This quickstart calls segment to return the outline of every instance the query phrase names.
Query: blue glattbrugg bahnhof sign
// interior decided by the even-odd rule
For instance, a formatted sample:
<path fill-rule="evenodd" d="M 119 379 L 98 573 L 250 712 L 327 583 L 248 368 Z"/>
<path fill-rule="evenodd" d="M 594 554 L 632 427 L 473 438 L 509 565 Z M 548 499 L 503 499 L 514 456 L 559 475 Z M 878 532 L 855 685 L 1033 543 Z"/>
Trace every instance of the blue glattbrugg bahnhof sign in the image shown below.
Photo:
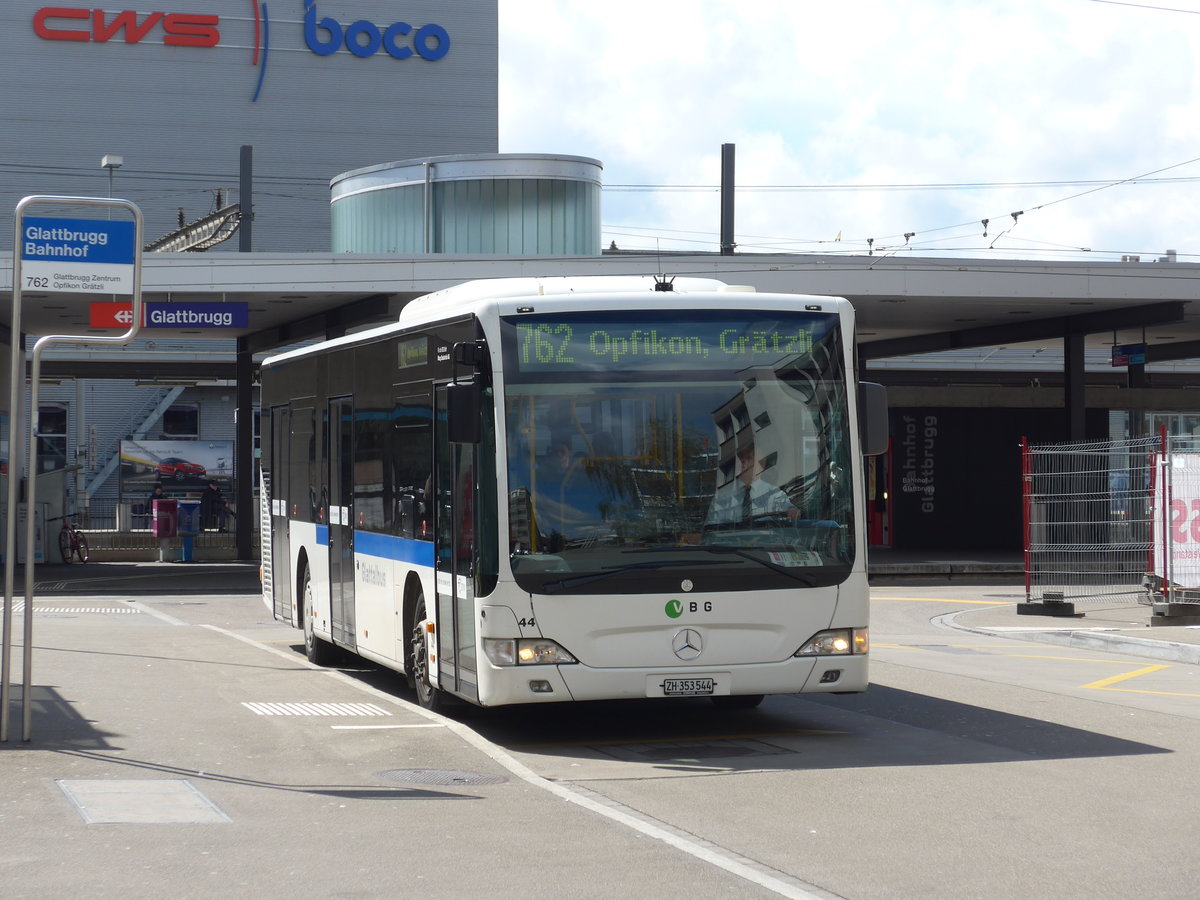
<path fill-rule="evenodd" d="M 75 219 L 44 217 L 25 217 L 22 222 L 21 247 L 21 259 L 30 261 L 99 264 L 133 265 L 135 250 L 135 223 L 130 220 Z"/>

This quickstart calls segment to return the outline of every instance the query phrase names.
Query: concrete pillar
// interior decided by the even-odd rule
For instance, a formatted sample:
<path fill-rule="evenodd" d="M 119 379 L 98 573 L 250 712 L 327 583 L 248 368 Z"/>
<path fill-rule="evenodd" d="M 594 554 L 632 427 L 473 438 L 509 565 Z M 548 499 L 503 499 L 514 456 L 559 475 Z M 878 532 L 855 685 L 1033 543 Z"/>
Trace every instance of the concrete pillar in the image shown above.
<path fill-rule="evenodd" d="M 245 338 L 238 338 L 235 362 L 237 420 L 235 436 L 236 509 L 235 532 L 237 559 L 242 560 L 253 560 L 253 529 L 258 516 L 253 501 L 253 493 L 257 475 L 256 471 L 253 432 L 254 419 L 253 396 L 253 358 Z"/>
<path fill-rule="evenodd" d="M 1084 350 L 1085 334 L 1069 333 L 1064 336 L 1064 381 L 1065 387 L 1064 398 L 1068 430 L 1067 439 L 1073 441 L 1083 441 L 1086 437 L 1086 408 Z"/>

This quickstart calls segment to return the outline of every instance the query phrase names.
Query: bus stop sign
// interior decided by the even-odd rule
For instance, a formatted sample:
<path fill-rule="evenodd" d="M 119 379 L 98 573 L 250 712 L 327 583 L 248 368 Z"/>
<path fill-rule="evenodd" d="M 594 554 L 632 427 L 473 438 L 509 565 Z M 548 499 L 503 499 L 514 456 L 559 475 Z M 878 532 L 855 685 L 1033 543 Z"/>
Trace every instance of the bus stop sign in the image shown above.
<path fill-rule="evenodd" d="M 81 293 L 133 294 L 135 248 L 135 222 L 128 220 L 78 219 L 43 217 L 23 217 L 21 233 L 22 288 L 28 290 Z"/>

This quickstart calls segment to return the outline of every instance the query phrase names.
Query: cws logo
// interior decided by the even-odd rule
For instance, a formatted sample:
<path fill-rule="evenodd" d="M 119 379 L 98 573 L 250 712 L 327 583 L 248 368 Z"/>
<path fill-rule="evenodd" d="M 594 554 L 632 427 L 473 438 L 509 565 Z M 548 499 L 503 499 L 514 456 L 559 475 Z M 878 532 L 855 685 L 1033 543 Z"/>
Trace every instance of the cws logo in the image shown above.
<path fill-rule="evenodd" d="M 219 17 L 215 15 L 155 12 L 143 14 L 128 10 L 110 14 L 102 9 L 55 7 L 43 7 L 35 12 L 33 22 L 34 31 L 38 36 L 48 40 L 109 42 L 120 33 L 125 43 L 139 43 L 158 31 L 162 44 L 179 46 L 214 47 L 221 38 L 218 29 Z"/>
<path fill-rule="evenodd" d="M 211 48 L 219 46 L 221 40 L 220 17 L 214 14 L 123 11 L 111 12 L 101 8 L 46 6 L 37 10 L 33 17 L 33 31 L 42 39 L 54 41 L 107 43 L 119 40 L 126 44 L 157 42 L 169 46 Z M 304 20 L 282 20 L 279 25 L 300 26 L 305 47 L 318 56 L 331 56 L 344 47 L 354 56 L 364 58 L 373 56 L 381 49 L 397 61 L 415 57 L 429 61 L 441 60 L 449 52 L 451 43 L 448 31 L 440 25 L 428 24 L 418 27 L 399 21 L 383 27 L 361 18 L 345 26 L 329 15 L 318 19 L 317 0 L 303 0 Z M 258 70 L 251 102 L 257 101 L 263 90 L 270 48 L 271 23 L 266 0 L 249 0 L 251 17 L 237 17 L 237 23 L 252 21 L 253 35 L 250 64 Z"/>

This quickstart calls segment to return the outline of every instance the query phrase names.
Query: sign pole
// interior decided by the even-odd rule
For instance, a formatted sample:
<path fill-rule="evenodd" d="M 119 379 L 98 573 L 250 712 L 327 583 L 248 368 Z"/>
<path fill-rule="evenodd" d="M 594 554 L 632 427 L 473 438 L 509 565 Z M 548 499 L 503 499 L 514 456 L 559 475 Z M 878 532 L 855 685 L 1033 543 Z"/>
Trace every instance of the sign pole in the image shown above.
<path fill-rule="evenodd" d="M 32 738 L 32 639 L 37 468 L 38 406 L 42 351 L 51 344 L 126 345 L 138 335 L 142 314 L 141 277 L 142 271 L 143 219 L 139 207 L 126 200 L 81 197 L 29 196 L 17 203 L 13 269 L 13 377 L 10 426 L 19 406 L 18 386 L 24 382 L 20 364 L 24 359 L 22 340 L 16 327 L 24 276 L 36 283 L 37 290 L 77 291 L 84 285 L 101 283 L 108 292 L 132 294 L 132 321 L 126 334 L 110 337 L 92 337 L 76 335 L 48 335 L 39 338 L 34 345 L 30 378 L 30 423 L 27 462 L 25 596 L 22 709 L 24 742 Z M 15 560 L 16 497 L 10 480 L 8 532 L 6 545 L 4 647 L 0 692 L 3 696 L 3 719 L 0 723 L 0 740 L 7 740 L 8 708 L 8 663 Z M 41 220 L 27 229 L 26 208 L 33 205 L 96 207 L 127 210 L 133 223 L 60 218 Z M 21 265 L 27 253 L 38 261 Z M 53 258 L 49 263 L 39 262 L 42 256 Z"/>
<path fill-rule="evenodd" d="M 9 466 L 6 510 L 5 561 L 5 596 L 3 610 L 2 647 L 0 651 L 0 742 L 8 742 L 10 710 L 10 660 L 15 568 L 18 478 L 21 469 L 19 457 L 21 416 L 19 415 L 24 379 L 24 350 L 20 319 L 21 315 L 21 269 L 20 252 L 22 212 L 27 199 L 23 199 L 17 206 L 15 224 L 12 278 L 12 300 L 10 345 L 9 444 Z M 32 615 L 28 608 L 25 613 L 27 620 Z"/>

